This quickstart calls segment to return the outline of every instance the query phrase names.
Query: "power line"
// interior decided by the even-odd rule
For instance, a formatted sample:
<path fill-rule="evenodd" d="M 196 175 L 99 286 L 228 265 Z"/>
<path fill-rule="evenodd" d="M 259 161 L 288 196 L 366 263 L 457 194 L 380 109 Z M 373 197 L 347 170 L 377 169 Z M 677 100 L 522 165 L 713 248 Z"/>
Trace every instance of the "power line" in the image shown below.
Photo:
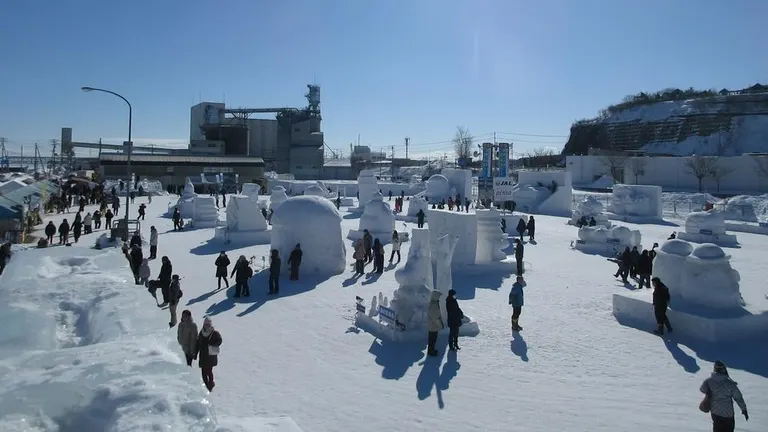
<path fill-rule="evenodd" d="M 533 137 L 554 138 L 567 138 L 570 136 L 564 135 L 557 135 L 535 134 L 517 133 L 505 132 L 498 132 L 496 133 L 504 135 L 523 136 Z"/>

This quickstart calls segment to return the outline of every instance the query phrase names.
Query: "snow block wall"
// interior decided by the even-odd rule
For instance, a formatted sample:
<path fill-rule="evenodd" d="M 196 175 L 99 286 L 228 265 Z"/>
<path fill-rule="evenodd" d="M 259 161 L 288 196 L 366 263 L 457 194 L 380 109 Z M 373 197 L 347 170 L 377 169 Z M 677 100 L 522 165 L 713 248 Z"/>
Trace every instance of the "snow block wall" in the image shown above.
<path fill-rule="evenodd" d="M 215 227 L 218 223 L 218 209 L 215 204 L 215 198 L 211 196 L 198 196 L 193 201 L 194 211 L 193 209 L 192 223 L 195 228 L 206 228 Z"/>
<path fill-rule="evenodd" d="M 313 196 L 290 197 L 273 212 L 272 223 L 271 248 L 279 250 L 281 256 L 288 257 L 296 244 L 300 242 L 303 252 L 301 268 L 301 273 L 330 274 L 338 274 L 344 272 L 346 265 L 346 250 L 341 228 L 342 217 L 333 204 L 327 199 Z M 288 272 L 287 265 L 283 267 Z"/>
<path fill-rule="evenodd" d="M 408 201 L 408 205 L 407 216 L 416 217 L 419 211 L 419 210 L 423 210 L 425 215 L 429 207 L 426 200 L 422 197 L 413 197 Z"/>
<path fill-rule="evenodd" d="M 662 190 L 661 186 L 633 185 L 618 184 L 613 186 L 613 191 L 610 202 L 608 207 L 608 211 L 617 215 L 628 216 L 636 216 L 646 218 L 663 219 Z"/>
<path fill-rule="evenodd" d="M 682 240 L 704 243 L 708 242 L 726 246 L 737 245 L 737 240 L 735 235 L 726 234 L 726 227 L 724 213 L 717 210 L 709 210 L 711 211 L 692 212 L 687 215 L 685 221 L 685 232 L 678 232 L 678 238 Z"/>
<path fill-rule="evenodd" d="M 571 173 L 567 171 L 519 171 L 518 176 L 518 188 L 515 193 L 515 199 L 518 208 L 523 209 L 527 206 L 528 212 L 555 215 L 571 215 L 572 203 L 572 192 Z M 549 189 L 554 181 L 556 186 L 554 194 Z"/>
<path fill-rule="evenodd" d="M 245 195 L 232 195 L 228 197 L 226 212 L 226 223 L 227 227 L 230 232 L 258 231 L 263 231 L 267 230 L 268 225 L 261 212 L 261 208 L 256 201 Z"/>
<path fill-rule="evenodd" d="M 359 207 L 364 207 L 366 203 L 373 198 L 374 194 L 379 193 L 379 189 L 377 179 L 373 170 L 362 170 L 358 177 Z"/>
<path fill-rule="evenodd" d="M 428 228 L 430 235 L 430 241 L 433 253 L 439 246 L 438 239 L 448 234 L 455 235 L 459 237 L 455 251 L 452 258 L 452 265 L 472 265 L 475 261 L 478 235 L 477 230 L 478 228 L 476 215 L 472 213 L 468 213 L 436 209 L 431 209 L 427 211 Z"/>
<path fill-rule="evenodd" d="M 507 235 L 501 231 L 500 221 L 501 217 L 499 212 L 494 208 L 489 210 L 476 210 L 477 228 L 477 242 L 475 264 L 480 264 L 500 261 L 505 259 L 506 255 L 503 250 L 509 246 L 509 240 Z"/>
<path fill-rule="evenodd" d="M 460 195 L 461 200 L 472 196 L 472 170 L 448 168 L 441 169 L 441 174 L 447 179 L 450 186 L 449 190 L 453 191 L 451 195 L 455 197 L 456 193 Z"/>

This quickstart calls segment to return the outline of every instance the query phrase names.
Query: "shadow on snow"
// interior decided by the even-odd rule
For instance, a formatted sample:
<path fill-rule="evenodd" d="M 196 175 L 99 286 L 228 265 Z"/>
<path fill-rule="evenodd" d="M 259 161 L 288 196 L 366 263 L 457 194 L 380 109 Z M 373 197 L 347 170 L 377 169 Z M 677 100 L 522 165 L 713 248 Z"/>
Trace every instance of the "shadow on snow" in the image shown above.
<path fill-rule="evenodd" d="M 456 291 L 456 298 L 460 300 L 469 300 L 475 298 L 475 294 L 476 289 L 490 289 L 495 291 L 499 290 L 507 279 L 509 279 L 515 275 L 516 266 L 513 260 L 512 262 L 502 262 L 461 267 L 457 267 L 452 270 L 453 289 Z M 528 262 L 523 262 L 526 267 Z M 524 268 L 524 273 L 529 270 Z"/>
<path fill-rule="evenodd" d="M 433 388 L 434 388 L 438 406 L 442 410 L 445 406 L 445 402 L 443 396 L 443 392 L 448 390 L 451 380 L 457 375 L 461 365 L 457 360 L 457 353 L 450 351 L 446 354 L 446 344 L 441 341 L 439 345 L 439 355 L 436 357 L 428 357 L 421 363 L 422 369 L 416 381 L 416 387 L 419 400 L 425 400 L 430 396 Z M 440 366 L 444 357 L 448 357 L 443 365 L 441 372 Z"/>

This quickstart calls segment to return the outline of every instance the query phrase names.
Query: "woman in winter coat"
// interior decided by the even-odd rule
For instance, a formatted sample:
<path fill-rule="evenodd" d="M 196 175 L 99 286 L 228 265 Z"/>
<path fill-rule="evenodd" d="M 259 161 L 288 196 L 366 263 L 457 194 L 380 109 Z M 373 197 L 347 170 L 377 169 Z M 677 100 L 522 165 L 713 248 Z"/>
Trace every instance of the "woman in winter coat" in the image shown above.
<path fill-rule="evenodd" d="M 169 289 L 169 303 L 168 308 L 170 312 L 170 318 L 169 327 L 171 328 L 177 324 L 177 307 L 181 297 L 182 297 L 182 292 L 180 286 L 180 279 L 178 275 L 173 275 L 171 283 Z"/>
<path fill-rule="evenodd" d="M 363 239 L 358 239 L 355 243 L 354 248 L 353 259 L 355 259 L 355 276 L 364 274 L 365 261 L 366 255 L 364 243 Z"/>
<path fill-rule="evenodd" d="M 437 356 L 438 352 L 436 346 L 439 331 L 445 327 L 444 324 L 441 313 L 439 301 L 442 294 L 440 291 L 434 290 L 431 294 L 427 315 L 428 323 L 428 345 L 427 354 L 430 356 Z"/>
<path fill-rule="evenodd" d="M 92 233 L 92 226 L 93 220 L 92 216 L 90 212 L 88 212 L 84 218 L 83 220 L 84 232 L 85 234 L 89 234 Z"/>
<path fill-rule="evenodd" d="M 272 249 L 270 254 L 269 275 L 269 279 L 268 283 L 269 287 L 269 294 L 279 294 L 279 277 L 281 269 L 281 259 L 279 255 L 279 251 L 276 249 Z"/>
<path fill-rule="evenodd" d="M 524 293 L 523 289 L 526 285 L 526 284 L 522 276 L 518 276 L 515 283 L 512 286 L 509 296 L 509 303 L 513 308 L 513 312 L 511 320 L 512 331 L 520 331 L 524 329 L 519 324 L 519 320 L 524 302 Z"/>
<path fill-rule="evenodd" d="M 748 422 L 749 416 L 745 402 L 736 382 L 730 379 L 726 366 L 721 360 L 714 363 L 714 370 L 710 377 L 704 380 L 699 390 L 705 394 L 709 402 L 709 410 L 713 424 L 713 432 L 733 432 L 735 428 L 735 418 L 733 406 L 733 400 L 737 403 L 744 417 Z"/>
<path fill-rule="evenodd" d="M 377 237 L 373 245 L 374 267 L 374 271 L 378 274 L 382 274 L 384 265 L 384 256 L 385 254 L 383 246 Z"/>
<path fill-rule="evenodd" d="M 526 230 L 527 226 L 525 221 L 521 218 L 518 223 L 516 230 L 520 236 L 520 240 L 522 243 L 523 239 L 523 235 Z"/>
<path fill-rule="evenodd" d="M 226 254 L 223 250 L 220 254 L 215 261 L 217 282 L 218 282 L 218 289 L 221 290 L 221 283 L 223 279 L 225 285 L 225 289 L 229 288 L 229 285 L 227 277 L 228 275 L 228 267 L 230 264 L 230 260 Z"/>
<path fill-rule="evenodd" d="M 452 289 L 448 291 L 448 296 L 446 299 L 446 303 L 447 321 L 449 329 L 449 347 L 451 351 L 456 351 L 460 349 L 458 345 L 459 327 L 461 326 L 464 315 L 462 310 L 461 310 L 455 297 L 456 291 Z"/>
<path fill-rule="evenodd" d="M 397 263 L 401 262 L 401 255 L 400 251 L 401 243 L 398 232 L 393 230 L 391 241 L 392 249 L 389 261 L 390 266 L 396 253 L 397 256 Z"/>
<path fill-rule="evenodd" d="M 188 310 L 183 310 L 181 318 L 177 330 L 177 340 L 185 355 L 186 361 L 188 366 L 192 366 L 192 361 L 196 358 L 197 348 L 198 328 L 196 324 L 193 320 L 191 312 Z"/>
<path fill-rule="evenodd" d="M 158 242 L 158 234 L 157 229 L 153 226 L 151 226 L 150 231 L 150 255 L 149 259 L 156 259 L 157 250 Z"/>
<path fill-rule="evenodd" d="M 205 317 L 202 328 L 198 336 L 196 350 L 199 366 L 201 369 L 203 381 L 209 391 L 212 391 L 215 385 L 214 380 L 213 369 L 218 363 L 218 355 L 222 342 L 222 338 L 219 332 L 215 330 L 209 317 Z"/>
<path fill-rule="evenodd" d="M 145 258 L 142 262 L 139 268 L 139 275 L 140 283 L 146 286 L 151 276 L 151 271 L 149 265 L 149 260 Z"/>

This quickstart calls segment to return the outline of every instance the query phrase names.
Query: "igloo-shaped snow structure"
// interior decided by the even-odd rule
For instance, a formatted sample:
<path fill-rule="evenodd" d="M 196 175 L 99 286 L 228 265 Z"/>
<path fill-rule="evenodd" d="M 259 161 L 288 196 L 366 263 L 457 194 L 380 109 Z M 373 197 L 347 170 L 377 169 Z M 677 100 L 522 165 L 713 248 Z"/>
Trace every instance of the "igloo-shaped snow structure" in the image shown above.
<path fill-rule="evenodd" d="M 383 195 L 377 191 L 366 205 L 360 218 L 358 230 L 350 230 L 347 238 L 354 240 L 361 238 L 364 234 L 364 230 L 369 230 L 374 239 L 378 238 L 382 244 L 387 244 L 391 241 L 391 237 L 395 228 L 395 216 L 389 204 L 383 200 Z"/>
<path fill-rule="evenodd" d="M 412 217 L 416 217 L 420 209 L 424 211 L 425 215 L 429 207 L 426 199 L 420 196 L 415 196 L 408 201 L 408 205 L 407 216 Z"/>
<path fill-rule="evenodd" d="M 434 174 L 427 181 L 425 194 L 430 203 L 438 203 L 442 200 L 447 200 L 452 195 L 451 186 L 448 179 L 441 174 Z"/>
<path fill-rule="evenodd" d="M 187 219 L 192 219 L 194 215 L 194 201 L 197 196 L 194 186 L 188 177 L 181 195 L 175 206 L 179 211 L 182 218 Z M 173 208 L 169 211 L 173 212 Z"/>
<path fill-rule="evenodd" d="M 321 184 L 314 184 L 307 187 L 304 191 L 304 195 L 311 196 L 327 197 L 328 193 L 327 189 Z"/>
<path fill-rule="evenodd" d="M 211 196 L 198 196 L 192 200 L 193 204 L 192 226 L 196 228 L 207 228 L 216 227 L 218 224 L 218 209 L 215 203 L 215 198 Z"/>
<path fill-rule="evenodd" d="M 281 256 L 286 259 L 297 243 L 301 244 L 303 252 L 301 267 L 301 274 L 318 274 L 329 275 L 342 273 L 346 266 L 346 250 L 341 228 L 342 217 L 333 204 L 327 199 L 314 196 L 298 196 L 287 199 L 275 209 L 272 220 L 271 248 L 279 250 Z M 287 271 L 289 266 L 282 267 Z"/>
<path fill-rule="evenodd" d="M 676 332 L 687 337 L 713 343 L 724 341 L 731 342 L 762 337 L 768 332 L 768 315 L 763 311 L 756 313 L 747 310 L 741 296 L 739 284 L 740 274 L 730 266 L 729 258 L 719 246 L 705 243 L 694 247 L 683 240 L 675 239 L 665 242 L 659 249 L 654 261 L 653 276 L 659 278 L 670 290 L 671 300 L 669 305 L 668 316 Z M 651 329 L 655 328 L 651 290 L 636 292 L 613 294 L 613 312 L 618 321 L 624 324 Z"/>
<path fill-rule="evenodd" d="M 687 215 L 685 221 L 685 232 L 678 232 L 677 237 L 682 240 L 690 241 L 698 243 L 711 243 L 723 246 L 734 246 L 738 244 L 736 236 L 728 234 L 726 232 L 725 218 L 723 212 L 716 210 L 692 212 Z"/>
<path fill-rule="evenodd" d="M 248 196 L 242 195 L 231 195 L 228 199 L 226 210 L 226 226 L 217 227 L 214 236 L 214 241 L 222 241 L 228 243 L 251 244 L 265 244 L 270 242 L 270 231 L 268 231 L 268 225 L 261 212 L 261 207 L 257 201 Z"/>
<path fill-rule="evenodd" d="M 507 258 L 503 250 L 509 246 L 509 242 L 508 235 L 502 232 L 500 224 L 501 214 L 494 208 L 487 210 L 475 210 L 477 221 L 477 240 L 475 264 L 481 264 L 501 261 Z"/>
<path fill-rule="evenodd" d="M 284 187 L 279 185 L 272 188 L 269 202 L 269 206 L 270 210 L 275 210 L 284 202 L 288 199 L 286 191 Z"/>
<path fill-rule="evenodd" d="M 591 195 L 587 195 L 585 199 L 578 203 L 576 209 L 573 211 L 571 219 L 569 223 L 573 225 L 577 225 L 579 220 L 583 217 L 585 217 L 588 223 L 592 217 L 596 222 L 596 226 L 602 226 L 609 228 L 611 224 L 604 212 L 604 206 L 598 199 Z"/>
<path fill-rule="evenodd" d="M 260 184 L 252 183 L 243 183 L 240 195 L 249 197 L 254 200 L 258 199 L 261 188 Z"/>
<path fill-rule="evenodd" d="M 662 191 L 661 186 L 635 185 L 618 184 L 613 186 L 613 190 L 608 209 L 609 212 L 627 219 L 634 217 L 647 220 L 663 220 Z"/>
<path fill-rule="evenodd" d="M 359 208 L 364 208 L 367 203 L 373 198 L 376 193 L 379 193 L 379 188 L 377 179 L 373 170 L 361 170 L 358 177 L 358 192 L 359 196 L 358 205 Z"/>
<path fill-rule="evenodd" d="M 632 230 L 624 226 L 615 226 L 610 228 L 606 228 L 601 226 L 583 227 L 578 229 L 578 239 L 574 245 L 574 248 L 588 253 L 593 253 L 611 256 L 615 256 L 627 247 L 631 248 L 636 247 L 642 251 L 641 241 L 642 237 L 640 230 Z"/>

